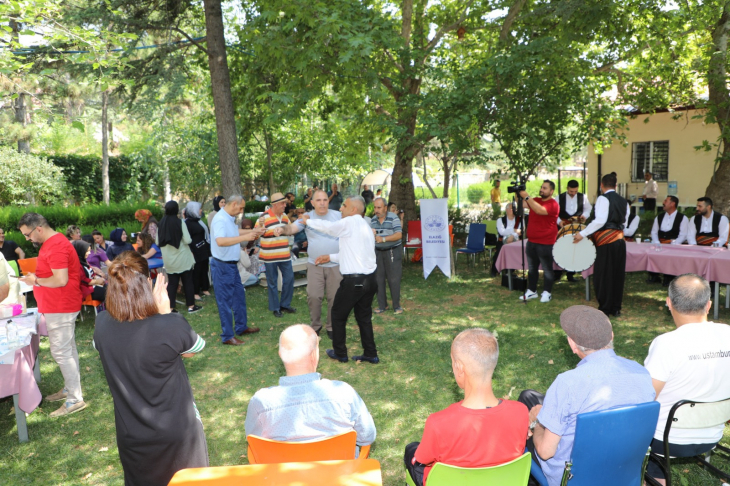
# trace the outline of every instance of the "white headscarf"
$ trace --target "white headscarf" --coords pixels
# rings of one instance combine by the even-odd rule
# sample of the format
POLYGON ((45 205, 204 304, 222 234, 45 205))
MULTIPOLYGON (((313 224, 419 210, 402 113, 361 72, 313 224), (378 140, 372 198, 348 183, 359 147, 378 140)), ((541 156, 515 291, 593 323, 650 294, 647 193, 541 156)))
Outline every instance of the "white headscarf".
POLYGON ((205 223, 204 224, 200 218, 201 205, 199 202, 191 201, 187 203, 187 204, 183 213, 186 219, 190 219, 196 221, 203 227, 205 234, 205 241, 210 244, 210 236, 208 228, 205 223))

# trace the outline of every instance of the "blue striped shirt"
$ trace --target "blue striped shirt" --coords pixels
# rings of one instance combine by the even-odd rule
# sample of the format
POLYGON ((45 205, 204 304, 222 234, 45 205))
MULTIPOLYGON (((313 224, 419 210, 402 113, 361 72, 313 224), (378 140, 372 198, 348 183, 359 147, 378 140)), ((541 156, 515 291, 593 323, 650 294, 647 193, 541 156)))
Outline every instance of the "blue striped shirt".
POLYGON ((375 247, 380 250, 384 250, 396 247, 401 245, 401 240, 378 243, 378 237, 386 237, 402 231, 402 227, 401 222, 398 216, 392 212, 388 212, 382 224, 376 214, 371 219, 370 224, 373 229, 376 230, 376 243, 375 247))

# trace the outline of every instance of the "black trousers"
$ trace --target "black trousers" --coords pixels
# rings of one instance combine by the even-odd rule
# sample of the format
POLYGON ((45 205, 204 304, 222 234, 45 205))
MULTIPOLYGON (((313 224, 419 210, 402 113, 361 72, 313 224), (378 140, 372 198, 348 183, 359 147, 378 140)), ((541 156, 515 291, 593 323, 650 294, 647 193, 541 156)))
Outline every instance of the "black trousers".
POLYGON ((407 470, 416 486, 423 486, 424 475, 425 469, 425 465, 418 463, 413 460, 417 449, 421 442, 413 442, 406 446, 404 454, 404 461, 406 469, 407 470))
POLYGON ((332 311, 333 348, 336 355, 340 357, 347 357, 346 336, 346 326, 349 315, 353 309, 360 332, 364 355, 368 357, 377 357, 377 353, 372 326, 372 307, 373 299, 377 291, 377 285, 375 271, 371 274, 354 277, 348 275, 344 275, 334 299, 332 311))
POLYGON ((596 260, 594 266, 594 287, 599 306, 599 310, 603 312, 607 315, 613 314, 621 310, 624 289, 626 258, 626 245, 625 240, 621 239, 612 243, 596 247, 596 260))
POLYGON ((538 266, 542 265, 544 278, 544 290, 551 294, 554 281, 553 258, 552 251, 554 246, 548 245, 538 244, 528 241, 525 248, 526 258, 529 267, 528 278, 528 289, 536 293, 539 274, 538 266))
MULTIPOLYGON (((526 405, 529 412, 535 405, 542 405, 545 397, 545 395, 532 389, 522 391, 517 401, 526 405)), ((539 457, 535 450, 535 448, 532 436, 526 440, 526 449, 530 452, 532 460, 538 467, 541 467, 537 457, 539 457)), ((539 483, 531 477, 530 478, 527 486, 539 486, 539 483)))
POLYGON ((195 295, 200 295, 202 291, 209 291, 210 287, 209 274, 209 261, 207 257, 199 261, 196 261, 193 270, 193 286, 195 295))
POLYGON ((92 299, 100 302, 104 302, 105 301, 106 293, 106 287, 99 286, 95 286, 93 290, 91 295, 92 299))
POLYGON ((655 211, 656 209, 656 199, 654 198, 645 198, 644 200, 643 207, 645 211, 645 212, 650 211, 655 211))
POLYGON ((182 281, 182 283, 186 299, 186 305, 191 308, 195 303, 194 294, 193 269, 177 274, 168 273, 168 284, 167 288, 171 309, 176 309, 176 295, 179 282, 182 281))

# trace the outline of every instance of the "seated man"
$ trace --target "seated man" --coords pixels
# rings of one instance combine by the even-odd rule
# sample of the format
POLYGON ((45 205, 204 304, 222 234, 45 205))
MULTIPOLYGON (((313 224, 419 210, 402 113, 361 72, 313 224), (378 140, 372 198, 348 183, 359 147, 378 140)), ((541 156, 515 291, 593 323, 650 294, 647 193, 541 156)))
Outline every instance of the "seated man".
POLYGON ((655 394, 649 374, 639 363, 617 356, 613 349, 613 333, 610 321, 604 313, 588 306, 576 305, 561 312, 560 323, 567 336, 570 348, 581 360, 576 368, 560 374, 549 388, 546 395, 530 390, 523 391, 518 400, 530 408, 530 418, 533 435, 527 444, 535 462, 540 466, 550 486, 558 486, 561 482, 566 461, 570 459, 575 436, 577 414, 654 401, 655 394))
POLYGON ((438 462, 455 466, 472 468, 493 466, 514 460, 523 454, 528 431, 528 411, 524 405, 515 401, 499 399, 495 397, 492 387, 492 376, 497 363, 499 352, 497 341, 493 334, 485 329, 475 328, 463 331, 454 339, 451 349, 452 368, 456 382, 465 392, 464 399, 439 412, 430 415, 426 421, 422 441, 406 445, 404 460, 406 467, 417 486, 424 484, 433 465, 438 462))
MULTIPOLYGON (((667 302, 677 329, 656 337, 650 346, 644 365, 649 372, 656 392, 656 399, 661 405, 658 423, 651 446, 654 452, 664 455, 664 430, 669 411, 676 402, 684 399, 702 402, 710 402, 730 398, 730 358, 718 356, 718 351, 725 350, 730 342, 730 326, 706 321, 711 305, 711 291, 708 282, 696 274, 684 274, 670 282, 667 302)), ((669 435, 670 453, 673 457, 687 457, 702 454, 712 449, 723 436, 724 424, 704 429, 682 429, 672 428, 669 435)), ((664 485, 664 472, 651 460, 646 471, 664 485)))
POLYGON ((318 336, 309 325, 298 324, 289 327, 282 332, 279 342, 279 355, 286 369, 286 376, 279 379, 279 386, 259 389, 249 403, 245 423, 245 434, 280 441, 301 442, 327 438, 354 430, 357 432, 357 446, 370 445, 376 439, 376 431, 373 420, 363 401, 356 391, 347 383, 322 379, 320 374, 316 372, 319 361, 318 336))

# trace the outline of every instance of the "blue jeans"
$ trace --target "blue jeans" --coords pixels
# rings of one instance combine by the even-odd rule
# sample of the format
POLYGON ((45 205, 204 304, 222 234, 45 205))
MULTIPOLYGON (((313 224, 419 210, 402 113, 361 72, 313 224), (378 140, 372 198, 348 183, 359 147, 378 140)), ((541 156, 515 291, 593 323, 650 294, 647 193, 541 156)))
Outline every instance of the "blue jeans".
POLYGON ((265 263, 266 274, 268 290, 269 311, 277 311, 283 308, 287 308, 291 307, 291 302, 293 297, 294 281, 294 275, 291 260, 281 262, 265 263), (283 283, 282 281, 281 299, 279 299, 278 284, 278 274, 277 270, 281 271, 283 283))
POLYGON ((258 283, 259 279, 257 276, 253 275, 249 275, 248 279, 244 282, 243 283, 243 287, 248 287, 254 285, 258 283))
POLYGON ((222 331, 221 337, 222 343, 234 337, 233 328, 233 318, 235 315, 235 328, 236 334, 242 334, 247 328, 247 318, 246 295, 238 271, 237 265, 223 263, 212 258, 211 263, 211 269, 214 283, 215 295, 218 308, 222 331))

